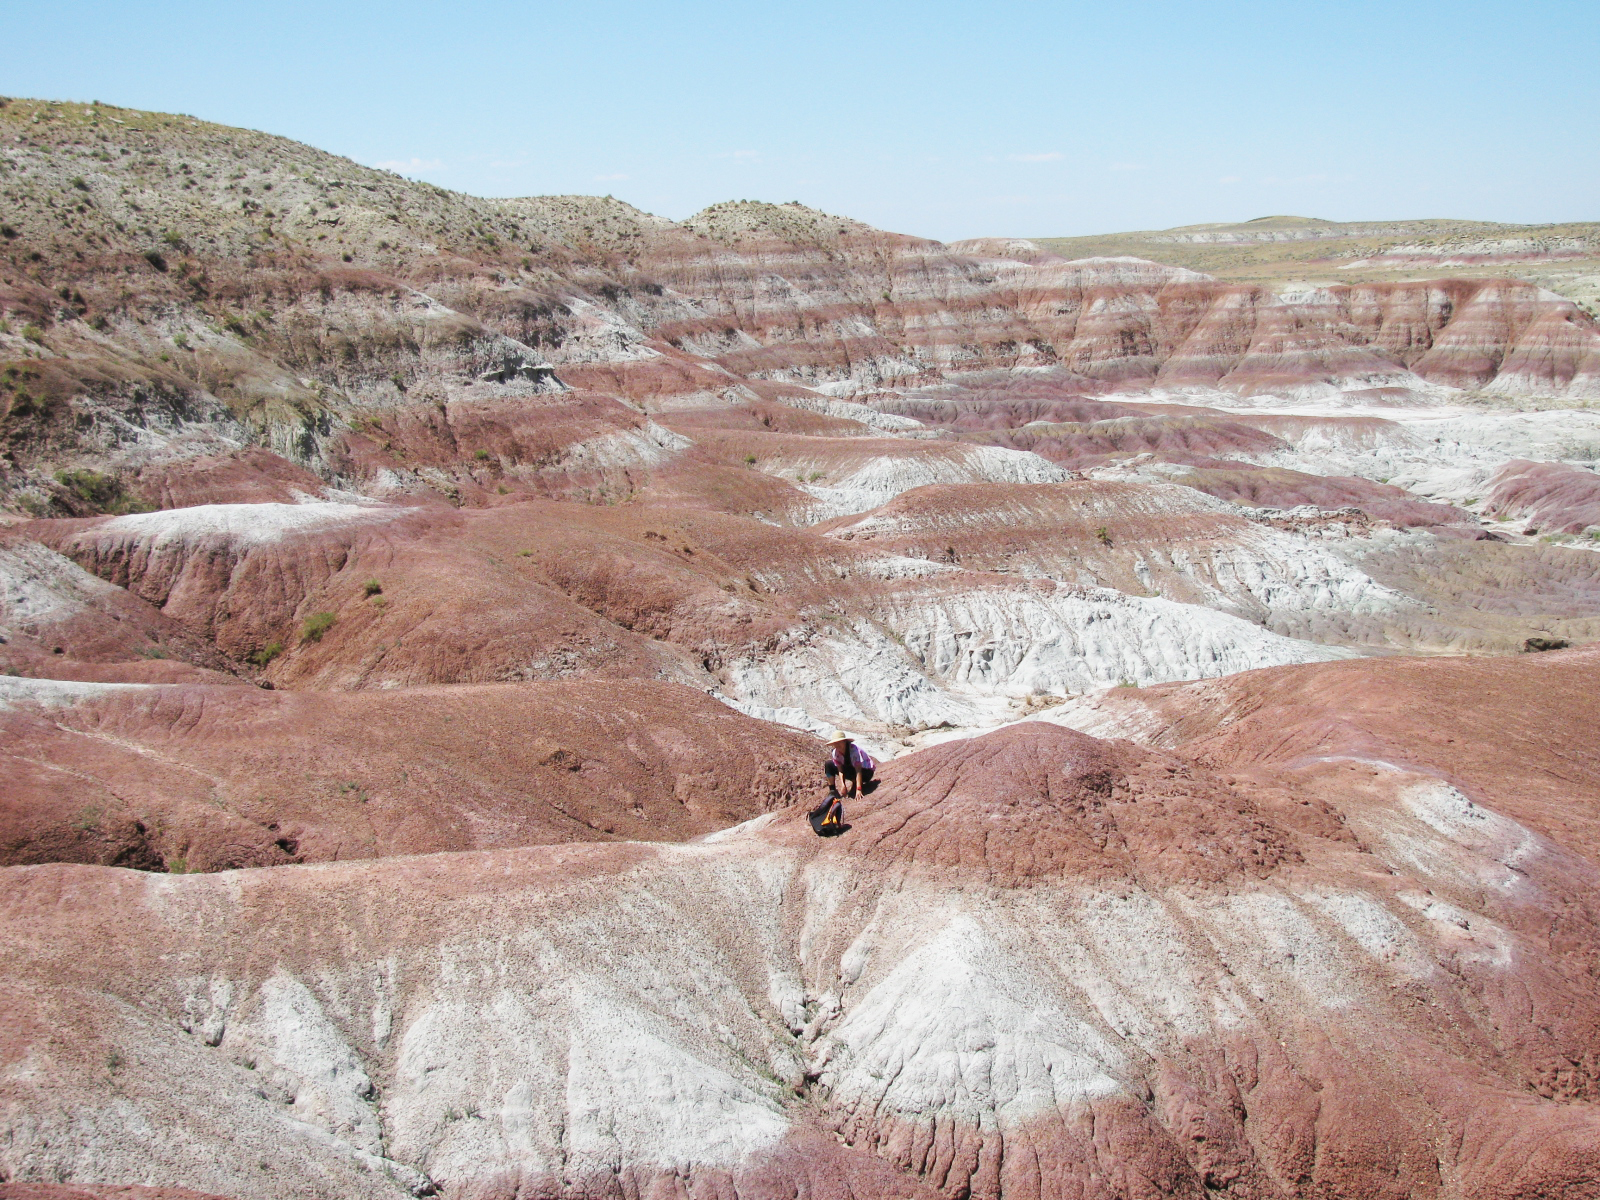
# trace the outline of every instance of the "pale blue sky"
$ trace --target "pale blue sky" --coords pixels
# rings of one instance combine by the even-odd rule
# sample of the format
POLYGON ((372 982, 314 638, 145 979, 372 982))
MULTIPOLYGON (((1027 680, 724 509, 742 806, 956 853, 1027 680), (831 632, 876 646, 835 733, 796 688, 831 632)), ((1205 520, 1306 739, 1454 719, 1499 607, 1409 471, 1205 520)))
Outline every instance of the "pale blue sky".
POLYGON ((936 237, 1073 235, 1292 213, 1340 219, 1449 216, 1528 222, 1600 218, 1600 0, 1193 2, 1109 0, 1099 3, 780 3, 497 0, 255 3, 251 0, 7 3, 0 10, 0 92, 176 111, 284 135, 472 194, 608 193, 675 219, 721 199, 797 200, 896 230, 936 237))

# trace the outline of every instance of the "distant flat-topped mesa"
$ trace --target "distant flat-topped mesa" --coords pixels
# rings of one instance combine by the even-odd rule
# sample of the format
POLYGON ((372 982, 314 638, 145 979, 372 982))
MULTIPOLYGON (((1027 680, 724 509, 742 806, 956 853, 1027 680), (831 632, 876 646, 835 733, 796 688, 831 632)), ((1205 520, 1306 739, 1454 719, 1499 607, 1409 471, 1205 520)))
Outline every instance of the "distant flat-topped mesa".
POLYGON ((1451 219, 1339 222, 1292 216, 1271 216, 1238 223, 1213 223, 1162 230, 1086 236, 1037 238, 1031 243, 1039 252, 1068 258, 1110 254, 1145 255, 1233 280, 1272 283, 1311 278, 1365 282, 1432 277, 1489 276, 1526 278, 1563 295, 1594 313, 1600 309, 1600 221, 1525 225, 1451 219))

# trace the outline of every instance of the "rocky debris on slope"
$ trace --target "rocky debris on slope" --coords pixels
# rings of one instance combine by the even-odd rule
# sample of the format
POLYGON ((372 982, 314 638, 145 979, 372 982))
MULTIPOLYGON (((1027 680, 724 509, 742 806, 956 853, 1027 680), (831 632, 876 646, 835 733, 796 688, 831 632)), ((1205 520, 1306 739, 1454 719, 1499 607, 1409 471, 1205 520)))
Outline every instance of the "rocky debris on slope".
POLYGON ((1501 520, 1525 522, 1528 534, 1547 532, 1571 534, 1589 533, 1600 526, 1600 479, 1593 470, 1564 463, 1538 463, 1514 458, 1502 467, 1491 480, 1485 506, 1488 513, 1501 520))
POLYGON ((233 1200, 231 1198, 174 1187, 154 1187, 139 1185, 81 1185, 42 1183, 0 1183, 0 1200, 233 1200))
MULTIPOLYGON (((51 1071, 8 1069, 5 1167, 11 1178, 161 1178, 250 1200, 312 1186, 353 1197, 649 1194, 668 1185, 690 1194, 1155 1197, 1458 1194, 1471 1200, 1580 1193, 1600 1178, 1592 1045, 1600 1013, 1586 975, 1600 941, 1592 846, 1415 775, 1369 766, 1365 785, 1329 798, 1287 776, 1204 765, 1035 723, 897 759, 845 838, 819 842, 798 807, 686 847, 565 845, 166 879, 69 864, 7 869, 8 1063, 36 1062, 48 1043, 51 1071)), ((1593 789, 1593 764, 1568 763, 1575 786, 1593 789)))
POLYGON ((754 201, 730 201, 710 206, 683 222, 684 227, 719 242, 735 245, 747 241, 827 245, 849 235, 869 234, 878 232, 858 221, 825 213, 794 202, 783 204, 773 204, 754 201))
POLYGON ((689 688, 662 683, 547 683, 361 692, 264 692, 249 688, 76 686, 40 680, 7 684, 0 716, 12 775, 0 803, 0 860, 7 864, 67 861, 181 872, 571 841, 685 840, 794 802, 814 792, 819 750, 810 739, 779 726, 756 722, 689 688))

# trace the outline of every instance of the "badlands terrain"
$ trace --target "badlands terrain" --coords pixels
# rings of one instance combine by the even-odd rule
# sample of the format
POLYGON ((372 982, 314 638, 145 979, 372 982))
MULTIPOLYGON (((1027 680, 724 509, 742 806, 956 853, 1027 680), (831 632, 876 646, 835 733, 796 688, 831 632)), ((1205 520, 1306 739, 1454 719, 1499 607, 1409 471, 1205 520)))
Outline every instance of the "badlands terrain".
POLYGON ((1600 1195, 1600 648, 1600 337, 1580 280, 1593 228, 1265 220, 1071 243, 997 238, 945 245, 789 204, 730 201, 674 223, 608 197, 470 198, 251 131, 106 105, 0 101, 0 675, 1 1199, 549 1198, 1572 1200, 1600 1195), (812 835, 823 732, 840 726, 885 761, 839 838, 812 835))
POLYGON ((1279 283, 1307 278, 1306 273, 1353 282, 1481 276, 1532 280, 1577 302, 1592 316, 1600 311, 1600 223, 1584 222, 1530 226, 1456 220, 1337 222, 1289 216, 1272 216, 1234 224, 1209 224, 1166 230, 1072 238, 1035 238, 1038 249, 1067 258, 1112 255, 1144 256, 1236 281, 1279 283))

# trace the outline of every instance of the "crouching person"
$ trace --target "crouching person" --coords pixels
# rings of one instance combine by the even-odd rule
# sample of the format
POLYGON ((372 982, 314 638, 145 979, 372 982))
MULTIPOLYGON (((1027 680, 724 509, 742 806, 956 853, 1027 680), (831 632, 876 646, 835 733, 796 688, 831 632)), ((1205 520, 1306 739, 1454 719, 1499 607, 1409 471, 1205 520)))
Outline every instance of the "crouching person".
POLYGON ((875 761, 845 733, 837 732, 828 740, 828 754, 823 764, 829 792, 820 824, 821 829, 838 830, 843 824, 843 799, 868 794, 877 786, 874 779, 875 761))

